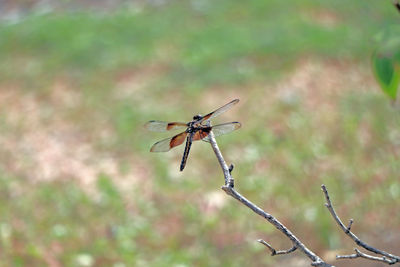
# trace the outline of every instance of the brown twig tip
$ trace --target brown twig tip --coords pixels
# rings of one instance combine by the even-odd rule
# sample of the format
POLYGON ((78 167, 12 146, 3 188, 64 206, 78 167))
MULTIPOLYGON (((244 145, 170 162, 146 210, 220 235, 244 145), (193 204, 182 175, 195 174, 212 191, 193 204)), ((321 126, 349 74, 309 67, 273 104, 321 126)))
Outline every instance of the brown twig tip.
POLYGON ((321 188, 325 196, 327 203, 325 203, 326 206, 330 204, 330 201, 328 192, 326 187, 323 183, 321 186, 321 188))
POLYGON ((346 233, 350 232, 352 224, 353 224, 354 220, 352 218, 351 220, 350 218, 349 223, 346 229, 346 233))
POLYGON ((286 254, 288 254, 294 252, 297 248, 298 247, 294 246, 291 248, 287 250, 282 250, 278 251, 274 249, 271 245, 262 239, 259 239, 258 242, 266 246, 271 252, 271 256, 286 254))
POLYGON ((261 239, 258 239, 257 241, 267 247, 271 252, 271 256, 272 256, 276 255, 276 251, 270 244, 265 241, 261 239))
POLYGON ((234 164, 230 164, 229 169, 229 173, 231 174, 234 168, 234 164))

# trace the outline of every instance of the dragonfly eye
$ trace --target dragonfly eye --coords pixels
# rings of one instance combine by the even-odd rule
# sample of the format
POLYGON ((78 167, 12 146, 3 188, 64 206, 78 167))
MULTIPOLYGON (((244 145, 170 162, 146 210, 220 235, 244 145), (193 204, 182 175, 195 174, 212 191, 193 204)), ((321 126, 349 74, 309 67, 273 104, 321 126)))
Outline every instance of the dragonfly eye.
POLYGON ((199 113, 197 116, 196 114, 193 118, 193 120, 198 120, 202 119, 202 117, 199 113))

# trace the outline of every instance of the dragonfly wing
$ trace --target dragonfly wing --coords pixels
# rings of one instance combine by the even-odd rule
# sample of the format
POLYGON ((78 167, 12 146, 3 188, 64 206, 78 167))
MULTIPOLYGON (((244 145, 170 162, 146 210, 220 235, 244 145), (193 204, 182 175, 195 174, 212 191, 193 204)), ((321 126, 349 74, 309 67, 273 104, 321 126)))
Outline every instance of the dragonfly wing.
MULTIPOLYGON (((215 137, 232 132, 233 131, 240 128, 241 126, 242 125, 238 122, 228 122, 230 123, 217 124, 219 125, 212 126, 212 132, 213 132, 215 137)), ((210 142, 210 139, 208 135, 201 140, 208 142, 210 142)))
POLYGON ((168 122, 152 120, 148 122, 143 126, 147 129, 147 130, 157 132, 161 132, 179 129, 186 128, 187 126, 187 124, 186 123, 178 122, 168 122))
POLYGON ((184 142, 187 135, 186 131, 176 135, 170 138, 164 139, 156 143, 151 147, 150 152, 166 152, 175 147, 183 143, 184 142))
POLYGON ((202 129, 196 132, 195 133, 192 140, 194 141, 201 140, 207 137, 209 134, 211 130, 211 127, 207 127, 207 128, 202 129))
POLYGON ((207 120, 208 120, 217 116, 225 112, 231 108, 231 107, 239 102, 239 99, 234 99, 234 100, 228 103, 214 111, 206 115, 202 118, 201 122, 207 120))

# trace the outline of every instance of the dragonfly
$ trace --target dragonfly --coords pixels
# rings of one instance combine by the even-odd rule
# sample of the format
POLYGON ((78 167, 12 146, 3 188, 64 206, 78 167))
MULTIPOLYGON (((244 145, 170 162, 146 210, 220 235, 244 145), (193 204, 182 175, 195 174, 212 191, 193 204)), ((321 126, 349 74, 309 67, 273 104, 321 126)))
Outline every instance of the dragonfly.
POLYGON ((166 152, 177 146, 181 145, 186 141, 185 147, 180 166, 180 172, 185 168, 190 149, 193 141, 201 140, 206 142, 210 142, 209 134, 212 131, 215 137, 229 133, 241 127, 240 122, 228 122, 211 126, 210 120, 223 113, 239 102, 239 99, 235 99, 213 111, 203 116, 199 114, 194 116, 192 120, 186 123, 182 122, 169 122, 153 120, 150 121, 145 124, 145 128, 150 131, 159 132, 171 131, 186 128, 186 130, 172 137, 164 139, 156 143, 151 147, 150 152, 166 152))

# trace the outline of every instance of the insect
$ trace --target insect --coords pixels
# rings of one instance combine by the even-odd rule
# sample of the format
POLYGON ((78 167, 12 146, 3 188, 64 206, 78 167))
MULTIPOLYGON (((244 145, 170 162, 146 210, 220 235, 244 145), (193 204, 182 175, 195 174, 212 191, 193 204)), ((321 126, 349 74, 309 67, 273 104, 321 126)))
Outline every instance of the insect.
POLYGON ((186 128, 186 130, 174 136, 155 143, 150 150, 152 152, 166 152, 175 147, 182 144, 186 140, 185 148, 180 167, 181 172, 185 167, 189 152, 193 141, 203 140, 210 143, 209 134, 212 131, 216 137, 233 131, 241 127, 240 122, 231 122, 210 126, 209 120, 223 113, 239 102, 239 99, 235 99, 212 112, 205 115, 195 115, 192 121, 187 123, 179 122, 168 122, 152 120, 145 124, 145 128, 151 131, 160 132, 175 130, 186 128))

